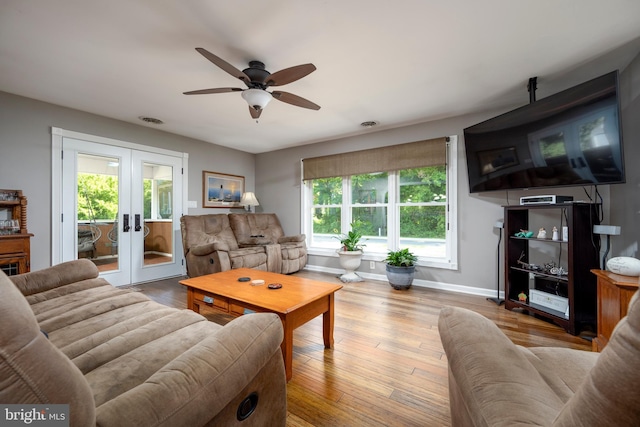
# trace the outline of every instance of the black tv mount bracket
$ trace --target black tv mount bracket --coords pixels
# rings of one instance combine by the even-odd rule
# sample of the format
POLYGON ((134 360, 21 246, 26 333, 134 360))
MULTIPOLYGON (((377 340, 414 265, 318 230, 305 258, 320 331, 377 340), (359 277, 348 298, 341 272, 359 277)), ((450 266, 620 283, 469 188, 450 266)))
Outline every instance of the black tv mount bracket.
POLYGON ((529 99, 530 103, 534 103, 536 101, 536 97, 535 93, 537 89, 537 77, 533 77, 529 79, 529 81, 527 87, 529 94, 529 99))

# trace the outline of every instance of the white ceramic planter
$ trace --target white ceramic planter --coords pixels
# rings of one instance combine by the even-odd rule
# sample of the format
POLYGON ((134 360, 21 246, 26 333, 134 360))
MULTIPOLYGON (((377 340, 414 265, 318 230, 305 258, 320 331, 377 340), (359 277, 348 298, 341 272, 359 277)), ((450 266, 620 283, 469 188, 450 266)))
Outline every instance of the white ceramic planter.
POLYGON ((342 268, 345 269, 345 273, 339 277, 342 282, 359 282, 364 280, 354 272, 360 267, 363 251, 345 251, 339 250, 335 252, 337 252, 339 256, 339 261, 342 268))

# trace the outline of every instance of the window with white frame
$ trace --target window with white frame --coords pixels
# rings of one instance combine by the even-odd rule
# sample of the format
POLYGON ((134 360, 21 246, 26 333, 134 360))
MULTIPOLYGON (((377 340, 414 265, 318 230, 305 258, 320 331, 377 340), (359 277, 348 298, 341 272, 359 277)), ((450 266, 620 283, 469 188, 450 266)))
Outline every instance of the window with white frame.
POLYGON ((408 248, 420 258, 417 264, 457 270, 456 194, 457 156, 456 147, 457 137, 448 137, 446 153, 446 161, 441 164, 378 172, 370 172, 336 177, 306 179, 303 188, 303 222, 308 240, 309 254, 332 255, 339 246, 337 237, 353 228, 363 234, 364 259, 380 260, 386 256, 387 251, 408 248))

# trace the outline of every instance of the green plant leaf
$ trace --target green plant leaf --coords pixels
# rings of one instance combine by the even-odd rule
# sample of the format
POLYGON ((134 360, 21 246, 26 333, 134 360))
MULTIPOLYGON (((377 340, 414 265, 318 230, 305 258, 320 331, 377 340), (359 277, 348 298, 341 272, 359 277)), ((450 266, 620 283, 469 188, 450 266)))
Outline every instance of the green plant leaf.
POLYGON ((387 256, 384 261, 389 265, 399 267, 406 267, 413 266, 417 260, 417 256, 410 252, 408 248, 406 248, 396 251, 389 251, 387 256))

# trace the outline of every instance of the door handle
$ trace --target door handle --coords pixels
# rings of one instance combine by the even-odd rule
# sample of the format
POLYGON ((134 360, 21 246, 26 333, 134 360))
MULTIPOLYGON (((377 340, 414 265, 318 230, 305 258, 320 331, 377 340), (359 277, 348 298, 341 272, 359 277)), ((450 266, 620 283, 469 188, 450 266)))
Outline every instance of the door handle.
POLYGON ((142 228, 140 220, 140 214, 135 214, 135 224, 134 231, 137 232, 141 231, 142 228))
POLYGON ((129 232, 131 227, 130 228, 129 219, 129 214, 124 214, 123 217, 123 232, 129 232))

